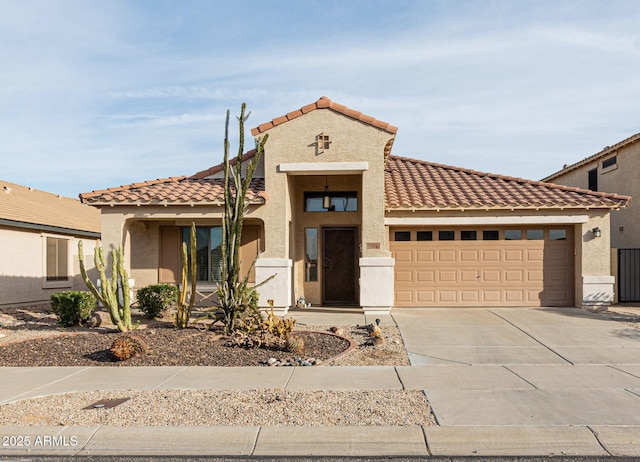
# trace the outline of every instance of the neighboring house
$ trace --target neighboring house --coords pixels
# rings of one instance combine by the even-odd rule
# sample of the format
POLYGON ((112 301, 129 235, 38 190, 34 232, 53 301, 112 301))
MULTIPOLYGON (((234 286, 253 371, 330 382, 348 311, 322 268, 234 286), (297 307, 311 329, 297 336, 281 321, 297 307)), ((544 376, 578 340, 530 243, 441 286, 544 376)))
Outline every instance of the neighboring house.
MULTIPOLYGON (((608 305, 614 292, 608 257, 609 213, 625 206, 630 198, 479 172, 390 155, 397 128, 324 98, 252 129, 253 137, 270 136, 250 191, 242 253, 246 272, 260 249, 252 280, 258 283, 275 274, 275 278, 259 289, 261 307, 271 298, 282 313, 302 298, 314 305, 360 306, 366 313, 387 312, 393 307, 472 306, 575 306, 608 305), (593 237, 596 227, 603 237, 593 237)), ((220 227, 223 210, 222 164, 189 176, 167 178, 81 194, 81 201, 101 208, 103 241, 113 246, 122 243, 137 287, 157 282, 178 282, 180 260, 179 247, 188 235, 188 226, 194 220, 198 229, 199 293, 212 292, 220 274, 220 227)), ((251 150, 243 156, 243 163, 255 154, 251 150)))
MULTIPOLYGON (((50 294, 64 290, 87 290, 79 273, 77 243, 80 238, 85 241, 85 248, 92 252, 96 242, 100 237, 100 210, 83 204, 76 199, 68 198, 0 180, 0 305, 17 305, 50 301, 50 294)), ((90 258, 87 267, 93 268, 93 258, 90 258)))
MULTIPOLYGON (((640 196, 640 133, 638 133, 578 162, 571 165, 566 165, 560 170, 542 180, 595 191, 611 191, 636 198, 640 196)), ((613 253, 613 272, 618 274, 619 279, 618 292, 621 301, 640 301, 640 201, 633 200, 627 208, 611 212, 611 226, 610 243, 612 249, 616 249, 613 253)))

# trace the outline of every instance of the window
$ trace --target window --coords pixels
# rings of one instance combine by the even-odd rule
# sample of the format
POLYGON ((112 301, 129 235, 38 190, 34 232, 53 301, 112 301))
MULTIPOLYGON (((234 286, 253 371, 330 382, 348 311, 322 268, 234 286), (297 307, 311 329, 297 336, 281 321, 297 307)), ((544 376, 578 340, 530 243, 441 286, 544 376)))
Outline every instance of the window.
POLYGON ((588 189, 593 191, 597 191, 598 189, 598 175, 597 168, 593 169, 588 171, 588 189))
POLYGON ((499 240, 499 231, 497 230, 484 230, 483 233, 483 240, 499 240))
POLYGON ((477 231, 473 230, 473 231, 462 230, 461 233, 461 240, 477 240, 477 231))
POLYGON ((602 161, 602 168, 604 169, 615 166, 617 163, 617 156, 613 156, 609 158, 602 161))
POLYGON ((566 240, 566 230, 562 229, 556 230, 551 229, 553 230, 549 230, 549 240, 566 240))
POLYGON ((520 230, 505 230, 504 234, 505 238, 505 240, 521 240, 522 238, 522 231, 520 230))
MULTIPOLYGON (((196 280, 200 282, 220 282, 222 274, 222 227, 196 227, 196 249, 195 254, 197 266, 197 275, 196 280)), ((182 228, 182 242, 186 243, 188 252, 190 252, 190 228, 182 228)))
POLYGON ((417 234, 417 241, 432 241, 433 239, 433 232, 431 231, 418 231, 417 234))
POLYGON ((318 228, 305 228, 305 281, 310 282, 314 282, 318 281, 318 228))
POLYGON ((307 192, 304 196, 305 199, 304 212, 354 212, 358 211, 358 207, 357 192, 335 192, 331 193, 315 192, 307 192), (323 199, 327 194, 330 198, 330 203, 331 205, 329 209, 323 207, 323 199))
POLYGON ((68 240, 59 238, 47 237, 46 240, 46 281, 68 281, 69 277, 68 272, 68 240))
POLYGON ((409 231, 396 231, 394 234, 394 240, 397 241, 410 241, 411 239, 411 235, 409 231))
POLYGON ((455 231, 439 231, 439 240, 442 241, 448 241, 455 240, 455 231))
POLYGON ((531 230, 527 230, 527 240, 543 240, 544 238, 544 231, 540 229, 529 229, 531 230))

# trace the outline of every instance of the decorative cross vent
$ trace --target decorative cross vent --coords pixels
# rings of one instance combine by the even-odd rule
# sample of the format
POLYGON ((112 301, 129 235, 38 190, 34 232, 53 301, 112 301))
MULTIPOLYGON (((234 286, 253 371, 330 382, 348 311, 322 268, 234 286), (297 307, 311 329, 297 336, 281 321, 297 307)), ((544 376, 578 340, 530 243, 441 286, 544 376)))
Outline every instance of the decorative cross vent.
POLYGON ((318 153, 319 154, 323 153, 324 151, 329 149, 331 141, 330 142, 329 135, 322 133, 316 136, 316 142, 318 153))

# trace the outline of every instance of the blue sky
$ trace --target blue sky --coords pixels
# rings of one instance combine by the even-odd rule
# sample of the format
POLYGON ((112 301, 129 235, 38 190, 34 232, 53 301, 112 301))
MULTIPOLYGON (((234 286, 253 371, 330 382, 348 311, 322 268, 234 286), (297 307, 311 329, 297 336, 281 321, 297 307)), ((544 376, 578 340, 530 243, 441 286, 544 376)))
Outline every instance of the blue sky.
POLYGON ((251 112, 248 129, 317 100, 321 95, 399 127, 393 154, 519 177, 539 179, 640 131, 640 1, 510 1, 346 0, 200 1, 0 0, 0 179, 72 197, 84 192, 157 178, 195 173, 221 161, 225 111, 237 114, 243 101, 251 112))

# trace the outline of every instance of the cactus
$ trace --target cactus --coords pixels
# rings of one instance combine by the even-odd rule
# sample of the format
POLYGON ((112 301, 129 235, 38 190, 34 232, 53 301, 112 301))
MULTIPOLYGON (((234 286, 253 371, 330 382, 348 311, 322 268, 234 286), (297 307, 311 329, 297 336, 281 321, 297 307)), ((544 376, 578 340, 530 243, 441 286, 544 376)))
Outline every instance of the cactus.
POLYGON ((78 254, 80 269, 83 279, 87 287, 93 294, 108 310, 112 323, 122 332, 127 332, 132 330, 130 303, 130 294, 128 284, 128 274, 124 266, 123 250, 121 245, 116 249, 112 249, 112 255, 111 278, 107 278, 104 250, 97 244, 94 253, 94 258, 95 266, 100 275, 101 287, 99 291, 87 274, 84 262, 83 244, 81 240, 78 243, 78 254), (122 291, 123 304, 119 302, 118 289, 120 284, 122 291))
POLYGON ((182 242, 182 274, 180 291, 177 310, 175 318, 175 325, 179 328, 186 328, 188 324, 195 300, 197 277, 197 262, 195 257, 196 241, 196 230, 195 223, 191 222, 190 245, 188 252, 186 243, 182 242), (189 300, 187 302, 188 285, 190 288, 189 300), (189 273, 189 260, 190 262, 190 276, 189 273))
POLYGON ((304 352, 305 345, 304 341, 301 336, 295 335, 291 335, 286 339, 285 347, 286 351, 295 354, 300 354, 304 352))
POLYGON ((146 354, 148 351, 148 347, 145 342, 141 339, 132 335, 125 334, 116 338, 111 345, 110 350, 113 355, 117 360, 122 361, 127 360, 139 354, 146 354))

